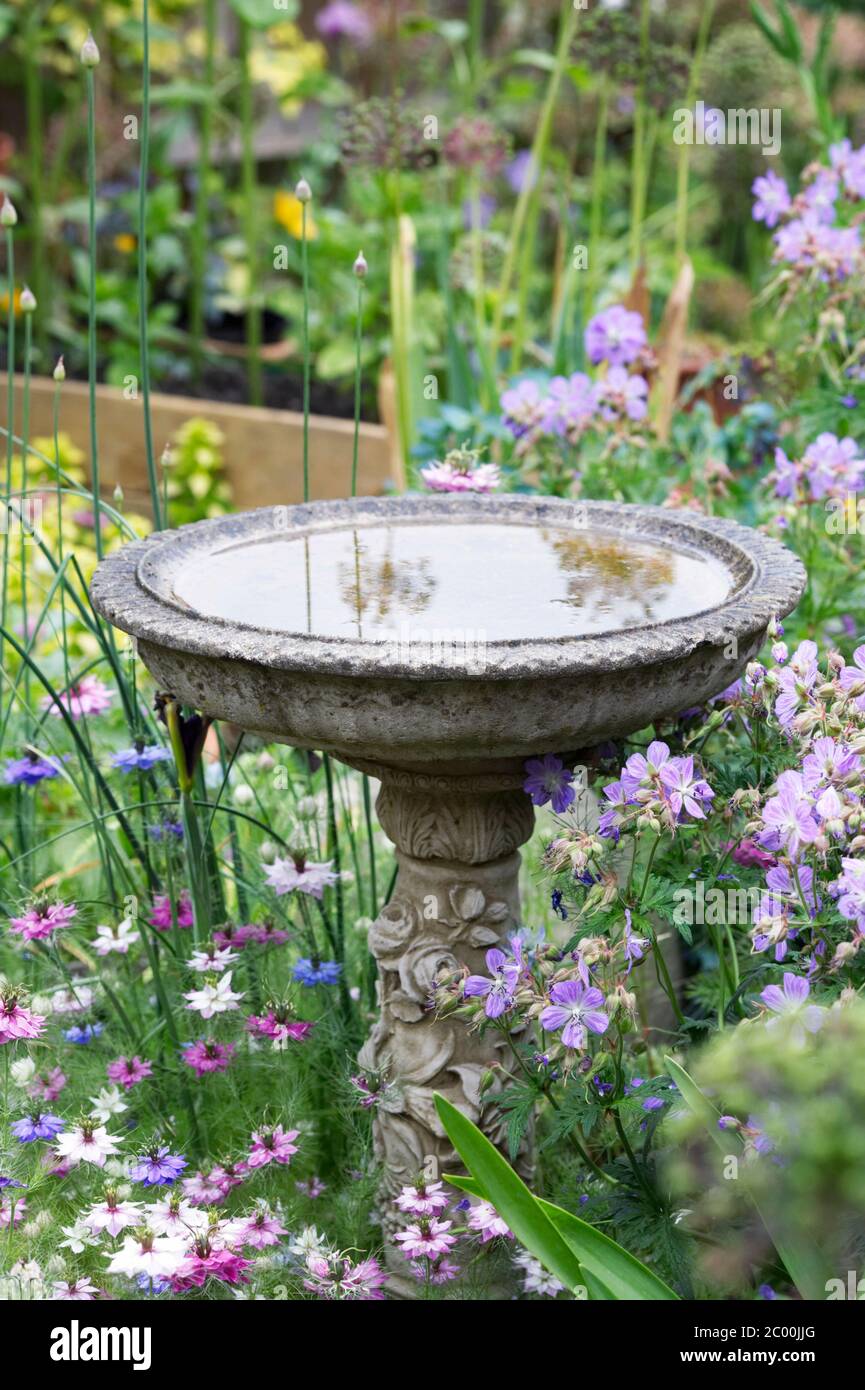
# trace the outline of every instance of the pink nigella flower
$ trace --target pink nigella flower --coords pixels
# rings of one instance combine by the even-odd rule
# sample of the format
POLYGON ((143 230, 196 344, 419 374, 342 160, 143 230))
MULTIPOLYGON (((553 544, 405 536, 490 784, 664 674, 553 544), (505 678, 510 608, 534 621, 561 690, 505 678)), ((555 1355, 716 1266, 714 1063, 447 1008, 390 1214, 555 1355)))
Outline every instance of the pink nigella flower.
POLYGON ((420 470, 420 475, 426 485, 430 490, 447 493, 465 493, 469 492, 487 494, 491 492, 500 484, 500 474, 498 466, 494 463, 478 464, 473 467, 466 465, 456 465, 447 459, 443 461, 434 461, 420 470))
POLYGON ((512 1232, 505 1221, 499 1216, 492 1204, 487 1201, 479 1201, 471 1206, 467 1214, 467 1220, 469 1228, 479 1233, 482 1244, 496 1237, 514 1238, 512 1232))
POLYGON ((48 1072, 37 1075, 28 1088, 28 1093, 31 1097, 44 1100, 50 1103, 57 1099, 67 1083, 67 1078, 59 1067, 55 1067, 48 1072))
POLYGON ((441 1221, 434 1217, 428 1219, 424 1219, 395 1234, 394 1239, 400 1246, 403 1254, 409 1259, 425 1258, 434 1260, 441 1256, 446 1255, 456 1242, 456 1236, 450 1233, 452 1221, 441 1221))
POLYGON ((183 1061, 192 1068, 199 1077, 205 1074, 226 1071, 231 1063, 236 1050, 232 1043, 222 1043, 209 1039, 203 1039, 184 1047, 182 1054, 183 1061))
POLYGON ((45 1017, 34 1014, 19 1002, 20 992, 13 988, 0 989, 0 1045, 20 1040, 27 1041, 39 1038, 44 1030, 45 1017))
POLYGON ((443 1189, 443 1183, 439 1181, 427 1183, 420 1183, 416 1186, 404 1186, 395 1199, 396 1206, 402 1211, 415 1216, 437 1216, 447 1208, 450 1199, 443 1189))
POLYGON ((99 1167, 103 1167, 107 1158, 115 1155, 119 1151, 114 1137, 109 1135, 104 1126, 94 1126, 91 1121, 85 1120, 71 1130, 57 1137, 56 1156, 74 1166, 84 1161, 99 1167))
POLYGON ((346 1256, 336 1253, 327 1254, 314 1251, 307 1255, 304 1287, 321 1298, 329 1300, 379 1301, 383 1298, 382 1288, 388 1276, 374 1258, 365 1259, 355 1264, 346 1256))
POLYGON ((56 930, 68 926, 77 913, 77 907, 73 904, 66 904, 62 902, 46 903, 31 906, 21 917, 11 918, 9 924, 11 931, 22 936, 24 940, 48 940, 56 930))
POLYGON ((115 693, 98 678, 92 675, 83 677, 78 683, 59 695, 56 703, 49 695, 42 700, 42 708, 54 715, 61 718, 64 709, 73 719, 101 714, 108 709, 115 693))
POLYGON ((278 897, 293 891, 305 893, 317 899, 321 900, 324 888, 335 884, 337 877, 332 868, 332 861, 325 863, 317 863, 307 862, 301 854, 291 859, 276 858, 272 864, 265 866, 265 878, 278 897))
POLYGON ((252 1262, 227 1248, 212 1249, 206 1238, 198 1238, 196 1251, 187 1257, 171 1277, 173 1292, 182 1292, 195 1287, 202 1287, 210 1277, 226 1284, 248 1284, 248 1277, 245 1272, 252 1262))
MULTIPOLYGON (((159 930, 170 930, 172 926, 172 908, 170 898, 166 895, 159 894, 154 896, 152 909, 149 921, 152 926, 159 930)), ((188 928, 193 926, 194 919, 191 899, 187 890, 183 889, 180 893, 176 906, 177 928, 188 928)))
POLYGON ((295 1183, 295 1187, 299 1194, 306 1197, 311 1200, 317 1200, 326 1189, 326 1185, 316 1176, 314 1175, 306 1181, 300 1180, 295 1183))
POLYGON ((51 1301, 94 1301, 100 1292, 89 1277, 85 1276, 72 1281, 64 1280, 55 1282, 52 1287, 51 1301))
POLYGON ((280 1236, 287 1234, 286 1230, 267 1207, 261 1207, 245 1221, 239 1235, 239 1244, 260 1250, 278 1244, 280 1236))
POLYGON ((0 1227, 8 1227, 18 1225, 26 1213, 28 1203, 23 1199, 15 1199, 13 1195, 6 1195, 0 1191, 0 1227))
POLYGON ((251 1034, 269 1038, 275 1043, 301 1042, 306 1039, 314 1026, 312 1022, 293 1019, 287 1009, 281 1007, 269 1009, 263 1016, 250 1015, 247 1019, 246 1028, 251 1034))
POLYGON ((225 1199, 227 1191, 219 1170, 214 1169, 207 1173, 200 1171, 194 1175, 182 1180, 183 1193, 188 1202, 195 1206, 203 1206, 220 1205, 225 1199))
POLYGON ((292 1141, 298 1137, 299 1130, 284 1131, 281 1124, 270 1130, 262 1130, 253 1133, 251 1147, 247 1162, 250 1168, 258 1168, 274 1162, 282 1164, 289 1164, 293 1155, 299 1150, 292 1141))
POLYGON ((152 1075, 152 1062, 142 1059, 137 1055, 130 1057, 121 1056, 107 1065, 106 1072, 109 1080, 118 1084, 128 1091, 138 1084, 152 1075))
POLYGON ((119 1200, 114 1192, 108 1192, 104 1201, 93 1206, 83 1217, 84 1224, 88 1226, 95 1236, 105 1231, 114 1238, 128 1227, 133 1227, 140 1223, 142 1210, 142 1206, 139 1202, 119 1200))

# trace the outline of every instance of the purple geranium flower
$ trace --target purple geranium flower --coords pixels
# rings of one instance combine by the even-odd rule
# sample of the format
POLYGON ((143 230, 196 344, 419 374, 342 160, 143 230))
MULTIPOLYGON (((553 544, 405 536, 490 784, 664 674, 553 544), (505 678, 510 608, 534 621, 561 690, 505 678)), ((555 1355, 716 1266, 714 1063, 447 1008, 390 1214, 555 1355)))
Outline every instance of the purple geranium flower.
POLYGON ((484 1013, 491 1018, 496 1018, 513 1006, 515 989, 520 975, 521 968, 519 960, 514 957, 508 957, 500 948, 492 948, 485 953, 486 964, 492 978, 475 975, 470 975, 464 984, 464 996, 469 997, 486 997, 484 1013))
POLYGON ((551 1004, 543 1010, 540 1020, 543 1028, 548 1031, 562 1030, 562 1042, 566 1047, 581 1049, 585 1047, 588 1029, 597 1034, 605 1032, 609 1023, 608 1015, 600 1008, 604 1003, 604 997, 601 991, 594 987, 587 988, 579 981, 567 980, 553 985, 550 990, 551 1004))
POLYGON ((804 1029, 813 1034, 819 1031, 825 1019, 825 1010, 819 1006, 807 1003, 810 992, 809 980, 786 972, 783 977, 783 988, 776 985, 770 985, 761 992, 760 998, 775 1017, 768 1021, 767 1027, 778 1026, 782 1020, 788 1021, 797 1040, 804 1041, 804 1029))
POLYGON ((795 859, 803 845, 812 843, 818 834, 818 826, 813 817, 807 790, 802 775, 792 769, 779 774, 776 784, 777 795, 767 802, 763 810, 764 829, 757 838, 769 849, 784 848, 791 858, 795 859))
POLYGON ((635 361, 645 347, 647 340, 642 318, 639 313, 629 310, 623 305, 616 305, 594 316, 589 322, 585 331, 585 347, 588 360, 595 365, 606 362, 611 366, 626 366, 635 361))
POLYGON ((669 759, 660 770, 660 779, 665 789, 669 803, 676 816, 680 818, 684 811, 698 819, 706 818, 702 804, 712 800, 714 793, 704 779, 695 774, 693 756, 669 759))
POLYGON ((161 1146, 151 1150, 134 1161, 129 1171, 129 1177, 135 1181, 140 1181, 145 1187, 160 1186, 169 1186, 173 1184, 187 1165, 187 1161, 181 1156, 170 1154, 167 1146, 161 1146))
POLYGON ((529 759, 524 764, 526 775, 523 786, 536 806, 542 806, 551 800, 553 810, 558 814, 562 814, 575 799, 575 792, 571 785, 573 778, 572 772, 565 768, 561 759, 551 754, 547 754, 541 759, 529 759))
POLYGON ((792 204, 786 182, 773 171, 769 171, 766 175, 757 177, 752 186, 752 192, 755 196, 752 214, 754 220, 763 221, 770 230, 776 226, 781 216, 787 212, 792 204))

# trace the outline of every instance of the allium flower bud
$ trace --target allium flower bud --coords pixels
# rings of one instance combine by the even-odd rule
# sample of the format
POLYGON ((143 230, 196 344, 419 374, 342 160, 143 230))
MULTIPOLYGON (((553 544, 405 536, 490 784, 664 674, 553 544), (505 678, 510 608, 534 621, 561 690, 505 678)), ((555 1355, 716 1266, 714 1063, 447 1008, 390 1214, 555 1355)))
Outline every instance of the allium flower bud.
POLYGON ((277 856, 277 848, 273 841, 267 840, 260 845, 259 854, 262 862, 266 864, 273 864, 277 856))
POLYGON ((353 263, 353 271, 356 277, 361 280, 365 278, 368 270, 368 264, 364 256, 361 250, 353 263))
POLYGON ((296 806, 296 813, 299 819, 304 820, 310 820, 315 819, 318 813, 318 804, 314 796, 307 796, 299 799, 296 806))
POLYGON ((23 314, 32 314, 37 309, 37 302, 34 294, 29 288, 25 286, 20 295, 20 307, 23 314))
POLYGON ((172 451, 170 444, 166 444, 161 456, 160 462, 163 469, 168 470, 173 466, 174 462, 172 451))
POLYGON ((257 762, 258 770, 266 772, 272 770, 276 764, 272 754, 265 749, 259 755, 257 762))
POLYGON ((66 378, 66 374, 63 356, 60 356, 54 369, 53 374, 54 381, 61 384, 66 378))
POLYGON ((96 40, 90 32, 81 45, 81 53, 79 53, 84 68, 95 68, 99 63, 99 50, 96 46, 96 40))
POLYGON ((13 227, 17 224, 18 220, 17 212, 11 200, 7 194, 0 210, 0 226, 7 228, 13 227))
POLYGON ((312 191, 308 182, 302 177, 297 183, 295 189, 295 195, 299 202, 303 204, 309 203, 312 198, 312 191))
POLYGON ((122 505, 124 499, 124 495, 122 487, 119 482, 115 486, 113 493, 113 501, 118 506, 122 505))
POLYGON ((99 50, 91 32, 89 32, 80 50, 80 60, 83 66, 87 68, 94 68, 99 64, 100 58, 99 50))

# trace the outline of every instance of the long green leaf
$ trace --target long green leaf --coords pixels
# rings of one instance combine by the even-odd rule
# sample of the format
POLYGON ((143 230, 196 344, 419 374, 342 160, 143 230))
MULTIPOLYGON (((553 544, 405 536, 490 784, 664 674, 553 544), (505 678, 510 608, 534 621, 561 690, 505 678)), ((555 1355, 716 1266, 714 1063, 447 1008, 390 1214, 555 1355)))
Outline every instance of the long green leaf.
MULTIPOLYGON (((449 1182, 465 1191, 477 1193, 492 1203, 520 1241, 558 1278, 570 1288, 582 1283, 594 1299, 675 1300, 676 1294, 649 1269, 617 1243, 587 1223, 563 1209, 535 1197, 484 1135, 463 1115, 438 1095, 435 1104, 449 1137, 472 1174, 474 1185, 462 1178, 448 1178, 449 1182), (582 1273, 578 1279, 566 1281, 548 1260, 550 1253, 548 1245, 546 1258, 539 1241, 549 1242, 550 1230, 566 1247, 582 1273), (523 1222, 521 1231, 514 1222, 523 1222)), ((558 1245, 551 1249, 557 1255, 558 1245)))
MULTIPOLYGON (((581 1263, 585 1282, 592 1299, 612 1300, 669 1301, 677 1300, 677 1294, 645 1265, 616 1242, 572 1213, 537 1197, 537 1204, 568 1244, 581 1263)), ((477 1180, 447 1175, 446 1181, 460 1190, 492 1200, 477 1180)))
POLYGON ((514 1235, 567 1289, 573 1292, 585 1286, 582 1267, 570 1247, 542 1211, 528 1188, 491 1143, 470 1120, 440 1095, 435 1094, 436 1110, 450 1140, 477 1181, 482 1192, 508 1224, 514 1235))
MULTIPOLYGON (((804 1299, 816 1301, 825 1299, 828 1273, 814 1244, 804 1241, 799 1233, 783 1229, 774 1216, 768 1217, 745 1181, 743 1185, 792 1280, 804 1299)), ((666 1056, 665 1064, 685 1103, 692 1112, 704 1125, 708 1134, 725 1156, 729 1153, 730 1135, 718 1129, 719 1113, 687 1071, 671 1058, 666 1056)))

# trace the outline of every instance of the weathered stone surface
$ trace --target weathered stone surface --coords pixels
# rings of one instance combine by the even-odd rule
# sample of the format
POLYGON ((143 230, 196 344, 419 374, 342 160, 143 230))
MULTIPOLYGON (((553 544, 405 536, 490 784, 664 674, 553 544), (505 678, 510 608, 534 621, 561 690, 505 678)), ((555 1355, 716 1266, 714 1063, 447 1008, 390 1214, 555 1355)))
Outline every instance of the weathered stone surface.
POLYGON ((378 815, 397 848, 400 869, 394 895, 370 931, 370 946, 378 962, 381 1016, 363 1049, 361 1064, 388 1072, 394 1090, 374 1120, 386 1196, 414 1178, 431 1156, 445 1165, 454 1161, 433 1109, 433 1092, 438 1089, 477 1120, 481 1078, 504 1046, 501 1036, 468 1037, 463 1021, 433 1018, 427 1004, 436 970, 457 964, 482 973, 484 951, 519 924, 518 848, 531 834, 533 808, 521 788, 523 758, 551 751, 563 754, 627 733, 714 695, 735 679, 762 644, 769 618, 791 611, 806 581, 800 562, 775 541, 729 521, 654 508, 521 496, 490 497, 440 496, 370 499, 265 509, 181 528, 126 547, 99 565, 90 590, 98 612, 138 638, 141 656, 162 687, 212 716, 295 746, 326 750, 382 779, 378 815), (449 521, 595 527, 716 558, 734 578, 727 600, 695 616, 598 636, 489 642, 482 667, 402 661, 387 644, 280 633, 202 616, 173 597, 173 578, 192 557, 226 546, 272 537, 275 528, 306 534, 328 528, 417 521, 441 523, 443 546, 449 521))

